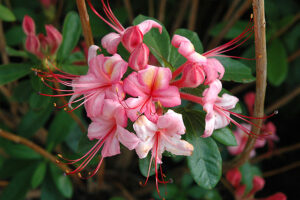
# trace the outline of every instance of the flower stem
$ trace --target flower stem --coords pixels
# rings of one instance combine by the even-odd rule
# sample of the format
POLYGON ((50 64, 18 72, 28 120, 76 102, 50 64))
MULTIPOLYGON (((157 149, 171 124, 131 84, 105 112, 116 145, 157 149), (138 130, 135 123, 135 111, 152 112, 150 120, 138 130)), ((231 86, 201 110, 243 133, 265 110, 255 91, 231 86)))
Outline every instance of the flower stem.
MULTIPOLYGON (((265 22, 264 1, 262 0, 253 0, 254 27, 255 41, 256 68, 256 93, 254 111, 254 116, 260 117, 264 117, 264 104, 266 88, 267 63, 266 48, 265 22)), ((234 167, 238 167, 244 164, 249 158, 250 153, 255 143, 256 139, 250 136, 242 153, 232 161, 229 166, 225 167, 224 172, 234 167)), ((255 134, 259 134, 261 129, 257 128, 262 126, 262 119, 255 119, 253 123, 259 126, 252 126, 252 132, 255 134)))
POLYGON ((295 168, 300 167, 300 161, 295 162, 293 163, 280 168, 269 171, 263 173, 263 177, 268 177, 280 174, 281 173, 283 173, 287 171, 295 168))
POLYGON ((83 33, 86 44, 88 47, 94 44, 94 42, 91 28, 90 24, 89 17, 86 6, 85 1, 86 0, 76 0, 77 6, 79 13, 81 21, 83 33))

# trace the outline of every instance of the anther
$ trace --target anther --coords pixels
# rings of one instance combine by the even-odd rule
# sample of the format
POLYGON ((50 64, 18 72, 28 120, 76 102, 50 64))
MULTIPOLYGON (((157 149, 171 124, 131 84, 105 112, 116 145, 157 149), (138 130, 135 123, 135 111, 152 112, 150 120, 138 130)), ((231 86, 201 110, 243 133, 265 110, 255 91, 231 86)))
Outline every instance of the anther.
POLYGON ((59 164, 61 162, 57 159, 56 158, 56 163, 59 164))
POLYGON ((64 157, 60 154, 57 154, 58 157, 62 158, 64 157))
POLYGON ((278 109, 277 111, 276 109, 274 112, 275 115, 279 113, 278 109))
POLYGON ((82 177, 81 173, 79 173, 77 174, 79 178, 83 178, 82 177))
POLYGON ((54 107, 56 107, 58 105, 55 103, 53 103, 54 107))
POLYGON ((253 19, 253 13, 251 13, 250 18, 251 19, 253 19))

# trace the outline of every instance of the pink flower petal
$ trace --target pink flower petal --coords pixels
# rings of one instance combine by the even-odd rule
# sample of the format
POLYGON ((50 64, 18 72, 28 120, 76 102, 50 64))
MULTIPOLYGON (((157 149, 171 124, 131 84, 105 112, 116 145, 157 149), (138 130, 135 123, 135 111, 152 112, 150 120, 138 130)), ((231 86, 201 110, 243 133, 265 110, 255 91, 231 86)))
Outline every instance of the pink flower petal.
POLYGON ((53 54, 56 52, 62 41, 62 37, 61 33, 53 26, 51 25, 46 25, 45 27, 47 35, 46 39, 48 43, 48 44, 50 47, 50 53, 53 54))
POLYGON ((117 138, 115 133, 111 133, 109 137, 106 139, 105 143, 101 152, 101 155, 104 157, 108 157, 113 156, 119 154, 120 154, 120 147, 119 140, 117 138))
POLYGON ((26 15, 25 15, 23 19, 22 26, 23 30, 26 35, 35 35, 35 24, 33 20, 30 16, 26 15))
POLYGON ((124 46, 130 53, 138 46, 143 42, 143 35, 139 28, 136 26, 131 26, 126 29, 122 35, 121 39, 122 43, 124 46))
POLYGON ((114 124, 109 121, 105 120, 96 120, 98 121, 94 121, 89 125, 88 130, 88 137, 90 140, 97 139, 99 140, 104 138, 107 133, 113 128, 114 124))
POLYGON ((124 88, 125 92, 132 96, 136 97, 139 96, 143 96, 147 95, 144 93, 147 93, 151 90, 148 87, 143 85, 139 84, 138 78, 138 74, 136 72, 132 72, 124 81, 124 88))
POLYGON ((147 46, 144 44, 142 43, 134 49, 129 58, 129 59, 128 63, 130 67, 134 70, 138 71, 146 68, 148 63, 149 57, 149 50, 147 46))
POLYGON ((131 150, 135 149, 140 141, 138 137, 134 134, 132 133, 120 126, 117 126, 117 128, 116 132, 118 140, 125 146, 130 150, 131 150))
POLYGON ((216 105, 225 109, 228 110, 235 108, 236 105, 239 100, 237 97, 231 95, 224 93, 226 94, 223 94, 221 98, 219 96, 217 99, 215 103, 216 105))
POLYGON ((102 38, 101 43, 102 47, 106 49, 108 53, 113 54, 115 54, 117 52, 117 48, 121 40, 121 38, 119 34, 115 33, 110 33, 108 34, 102 38))
POLYGON ((146 20, 141 23, 137 25, 137 26, 143 35, 144 35, 153 28, 157 28, 161 34, 162 32, 162 26, 158 23, 152 20, 146 20))
POLYGON ((166 130, 166 134, 170 133, 173 134, 177 134, 181 135, 185 133, 185 127, 183 122, 182 115, 174 112, 173 110, 168 110, 164 115, 159 117, 157 122, 157 126, 159 129, 163 129, 166 130))
POLYGON ((97 55, 97 50, 99 49, 100 51, 100 48, 99 47, 95 45, 91 45, 88 50, 88 63, 89 63, 91 59, 95 58, 97 55))

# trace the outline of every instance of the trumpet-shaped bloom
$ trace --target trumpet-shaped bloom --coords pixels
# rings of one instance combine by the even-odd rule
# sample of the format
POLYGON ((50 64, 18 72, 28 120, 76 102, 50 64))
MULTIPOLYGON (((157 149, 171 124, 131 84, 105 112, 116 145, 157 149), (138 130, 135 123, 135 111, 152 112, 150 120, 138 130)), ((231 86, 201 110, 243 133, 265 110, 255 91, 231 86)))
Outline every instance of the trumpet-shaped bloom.
POLYGON ((120 154, 120 143, 132 151, 137 146, 140 140, 136 135, 132 133, 125 129, 127 125, 127 118, 126 113, 123 107, 116 101, 109 99, 104 100, 102 112, 100 116, 92 118, 92 122, 89 126, 88 131, 88 138, 91 140, 98 140, 96 144, 82 157, 78 159, 74 160, 70 160, 69 164, 73 164, 82 161, 80 165, 73 171, 66 173, 71 174, 78 173, 83 170, 93 157, 99 152, 102 146, 101 153, 102 157, 98 165, 94 171, 89 176, 93 176, 99 169, 104 158, 120 154))
POLYGON ((143 36, 153 28, 157 28, 161 34, 162 30, 162 26, 158 23, 152 20, 146 20, 139 24, 135 26, 131 26, 125 29, 120 23, 111 11, 110 6, 105 4, 103 0, 102 1, 103 8, 106 15, 109 21, 103 18, 95 9, 89 0, 88 1, 89 5, 95 14, 116 31, 118 33, 110 33, 103 37, 101 41, 102 46, 111 54, 115 54, 117 52, 117 48, 120 42, 121 42, 126 49, 131 53, 129 60, 129 66, 135 70, 141 70, 146 68, 148 63, 149 57, 149 50, 147 46, 143 44, 143 36))
POLYGON ((148 119, 154 122, 157 120, 157 115, 155 105, 154 103, 157 102, 165 107, 172 107, 180 105, 181 101, 179 92, 177 87, 173 86, 169 86, 169 81, 171 80, 172 76, 170 69, 152 66, 147 67, 149 68, 140 71, 131 73, 124 81, 124 88, 125 92, 137 98, 129 98, 125 101, 127 108, 127 114, 130 119, 134 121, 138 118, 140 114, 144 113, 148 119))
POLYGON ((72 90, 58 90, 64 92, 71 92, 66 94, 56 95, 49 95, 52 96, 71 96, 68 105, 72 108, 73 103, 81 102, 75 109, 84 104, 87 112, 88 117, 92 118, 97 117, 101 114, 101 110, 104 99, 112 99, 118 101, 123 99, 125 95, 123 91, 123 84, 121 79, 127 69, 127 63, 117 54, 110 57, 106 57, 101 54, 98 56, 96 52, 98 47, 94 45, 90 47, 89 52, 88 58, 89 62, 89 69, 86 75, 79 76, 67 74, 54 74, 53 72, 47 73, 40 73, 40 76, 44 77, 47 81, 50 78, 54 78, 50 81, 58 82, 64 85, 69 86, 73 88, 72 90), (68 79, 71 81, 66 81, 62 79, 68 79))
MULTIPOLYGON (((151 165, 153 159, 155 160, 156 182, 156 186, 159 182, 166 183, 158 179, 157 168, 157 164, 162 163, 162 152, 166 151, 170 152, 176 155, 181 155, 188 156, 192 155, 193 150, 193 146, 189 143, 181 139, 181 135, 185 134, 185 127, 182 119, 182 115, 176 113, 172 110, 168 110, 168 112, 161 116, 159 116, 157 122, 155 123, 147 119, 144 115, 139 117, 134 124, 133 127, 140 141, 136 148, 136 152, 141 159, 146 157, 151 149, 152 153, 150 164, 151 165)), ((149 170, 148 172, 148 178, 149 176, 149 170)), ((159 193, 158 186, 157 188, 159 193)))
POLYGON ((51 25, 47 25, 45 26, 46 32, 46 36, 42 34, 40 34, 36 35, 35 28, 35 24, 32 18, 26 15, 23 20, 22 26, 23 30, 27 37, 26 38, 25 46, 26 50, 35 55, 41 59, 42 59, 47 56, 54 56, 56 52, 62 41, 62 36, 60 32, 54 27, 51 25))

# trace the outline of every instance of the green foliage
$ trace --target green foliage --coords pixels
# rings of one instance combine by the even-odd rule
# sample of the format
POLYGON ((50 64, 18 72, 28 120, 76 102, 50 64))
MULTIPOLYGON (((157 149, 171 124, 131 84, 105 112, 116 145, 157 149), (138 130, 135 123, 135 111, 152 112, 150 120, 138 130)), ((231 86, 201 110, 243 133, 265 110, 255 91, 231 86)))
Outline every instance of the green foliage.
POLYGON ((60 169, 55 165, 51 163, 50 165, 50 169, 52 177, 53 180, 55 185, 58 190, 63 196, 67 198, 71 198, 73 193, 73 188, 72 183, 69 176, 64 175, 60 169))
POLYGON ((246 191, 248 192, 252 189, 253 185, 253 178, 256 174, 256 176, 261 176, 262 174, 258 167, 255 166, 250 164, 250 163, 247 162, 239 168, 240 171, 242 175, 242 178, 241 183, 246 185, 246 191))
POLYGON ((6 7, 0 4, 0 20, 6 21, 9 22, 15 21, 16 19, 15 15, 6 7))
POLYGON ((11 64, 1 65, 0 66, 0 85, 6 84, 10 82, 14 81, 26 75, 31 71, 31 67, 33 67, 29 64, 23 63, 9 63, 11 64))
MULTIPOLYGON (((144 177, 148 177, 149 166, 150 168, 149 176, 151 176, 155 174, 155 164, 154 159, 152 159, 151 168, 150 166, 151 156, 151 152, 149 152, 147 156, 143 159, 139 159, 139 169, 141 173, 144 177)), ((159 166, 158 164, 157 169, 159 166)))
POLYGON ((224 127, 226 128, 223 128, 215 130, 214 131, 212 135, 212 138, 217 141, 227 146, 235 146, 237 145, 237 141, 236 141, 235 137, 232 132, 228 127, 224 127))
MULTIPOLYGON (((240 20, 238 21, 237 21, 224 37, 226 39, 232 39, 236 37, 242 33, 245 28, 247 28, 247 25, 249 25, 249 21, 246 21, 240 20)), ((210 35, 214 36, 214 37, 218 35, 223 29, 226 26, 227 22, 223 22, 219 23, 210 30, 210 35)))
POLYGON ((57 60, 60 62, 64 62, 71 53, 71 52, 77 44, 79 40, 81 33, 81 26, 80 19, 77 13, 73 12, 69 12, 65 19, 63 27, 63 39, 61 44, 58 50, 57 55, 57 60))
POLYGON ((46 162, 40 162, 34 172, 32 177, 31 184, 32 188, 37 188, 42 182, 43 181, 46 174, 47 166, 46 162))

